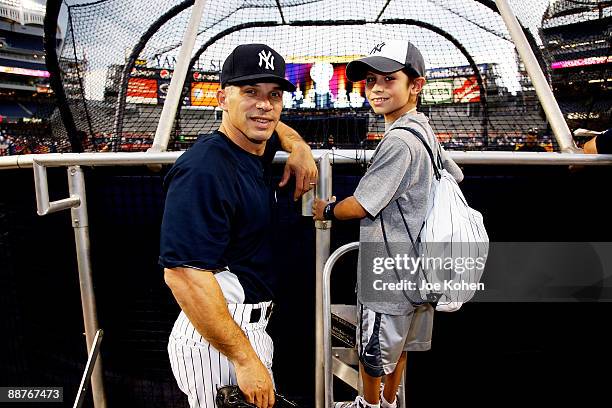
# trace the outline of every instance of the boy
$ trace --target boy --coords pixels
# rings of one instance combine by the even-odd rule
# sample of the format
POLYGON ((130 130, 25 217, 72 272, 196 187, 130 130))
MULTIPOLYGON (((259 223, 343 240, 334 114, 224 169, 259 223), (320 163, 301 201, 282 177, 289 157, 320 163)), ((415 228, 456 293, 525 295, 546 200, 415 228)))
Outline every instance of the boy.
MULTIPOLYGON (((360 219, 360 251, 364 251, 363 243, 377 243, 380 248, 382 242, 407 242, 408 236, 407 227, 416 240, 426 215, 433 174, 432 164, 423 143, 411 133, 397 127, 410 127, 421 133, 434 153, 439 152, 444 167, 460 182, 463 177, 462 172, 441 147, 425 115, 416 111, 418 96, 425 83, 425 63, 420 51, 408 41, 390 40, 377 45, 367 57, 348 63, 346 70, 347 78, 353 82, 366 80, 366 96, 375 113, 384 115, 385 135, 377 148, 369 168, 357 187, 354 195, 339 202, 316 200, 313 209, 314 218, 332 220, 360 219)), ((358 396, 354 402, 340 404, 342 408, 397 408, 396 396, 402 373, 406 364, 407 351, 423 351, 430 350, 434 308, 429 304, 414 305, 407 296, 393 300, 364 298, 363 292, 358 290, 358 316, 357 341, 364 395, 358 396), (382 396, 380 391, 382 376, 386 376, 382 396)), ((358 286, 362 284, 360 268, 358 267, 358 286)))

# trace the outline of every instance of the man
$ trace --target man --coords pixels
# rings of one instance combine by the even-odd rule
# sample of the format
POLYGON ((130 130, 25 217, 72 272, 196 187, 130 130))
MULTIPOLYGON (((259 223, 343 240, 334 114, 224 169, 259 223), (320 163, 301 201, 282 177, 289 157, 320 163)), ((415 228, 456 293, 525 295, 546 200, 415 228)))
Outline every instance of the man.
POLYGON ((293 167, 286 168, 281 184, 285 184, 292 172, 297 173, 296 197, 309 189, 316 176, 316 171, 303 171, 315 167, 309 148, 290 128, 279 123, 284 91, 293 91, 296 87, 285 79, 285 62, 277 52, 263 44, 239 45, 224 61, 221 76, 221 88, 216 95, 223 114, 219 130, 201 138, 179 158, 166 177, 167 196, 161 230, 160 263, 164 268, 164 278, 182 310, 170 335, 168 350, 173 373, 181 390, 187 394, 191 407, 214 408, 217 387, 237 383, 248 401, 262 408, 272 407, 274 403, 274 386, 272 372, 273 343, 265 330, 271 312, 275 278, 272 264, 271 235, 271 214, 274 197, 266 180, 266 170, 274 155, 272 145, 279 144, 291 153, 289 160, 293 167), (280 142, 276 137, 275 129, 279 132, 280 142))
POLYGON ((527 132, 526 140, 524 144, 517 149, 518 151, 537 152, 546 152, 546 149, 538 143, 538 130, 534 128, 530 128, 527 132))
POLYGON ((584 148, 584 153, 591 154, 612 154, 612 128, 598 134, 587 142, 585 143, 584 148))

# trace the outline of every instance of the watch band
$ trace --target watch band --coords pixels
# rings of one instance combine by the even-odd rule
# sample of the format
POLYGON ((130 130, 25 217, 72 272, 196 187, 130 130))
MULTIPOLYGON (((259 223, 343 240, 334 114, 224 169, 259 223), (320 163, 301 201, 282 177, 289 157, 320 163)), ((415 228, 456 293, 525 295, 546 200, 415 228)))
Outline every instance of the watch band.
POLYGON ((335 205, 336 207, 337 202, 330 202, 332 203, 328 203, 324 209, 323 213, 323 217, 325 220, 329 220, 336 221, 337 219, 335 216, 334 211, 335 205))

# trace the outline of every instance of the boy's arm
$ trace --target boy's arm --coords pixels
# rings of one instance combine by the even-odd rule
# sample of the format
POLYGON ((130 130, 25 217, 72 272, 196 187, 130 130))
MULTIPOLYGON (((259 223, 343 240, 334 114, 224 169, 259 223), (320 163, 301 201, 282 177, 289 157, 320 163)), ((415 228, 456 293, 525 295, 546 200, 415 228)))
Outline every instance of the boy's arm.
MULTIPOLYGON (((366 173, 360 181, 353 195, 337 204, 334 209, 333 214, 337 220, 361 219, 367 216, 374 217, 393 200, 400 190, 402 191, 407 187, 408 179, 407 175, 412 161, 412 154, 406 144, 399 138, 392 136, 385 136, 388 138, 379 147, 376 155, 366 173)), ((329 202, 322 200, 315 200, 313 207, 313 216, 315 220, 324 220, 324 208, 329 202)), ((334 197, 329 201, 335 201, 334 197)))
MULTIPOLYGON (((333 209, 334 217, 339 220, 361 219, 367 217, 367 212, 361 205, 353 195, 337 203, 333 209)), ((316 220, 324 220, 323 216, 323 212, 328 203, 336 201, 334 196, 331 201, 327 201, 316 198, 313 207, 313 218, 316 220)))
POLYGON ((289 181, 291 174, 295 174, 295 183, 294 200, 296 200, 305 193, 314 187, 316 183, 318 175, 317 167, 310 148, 295 130, 282 122, 278 122, 276 130, 283 150, 289 153, 289 157, 285 166, 283 175, 278 187, 284 187, 289 181))

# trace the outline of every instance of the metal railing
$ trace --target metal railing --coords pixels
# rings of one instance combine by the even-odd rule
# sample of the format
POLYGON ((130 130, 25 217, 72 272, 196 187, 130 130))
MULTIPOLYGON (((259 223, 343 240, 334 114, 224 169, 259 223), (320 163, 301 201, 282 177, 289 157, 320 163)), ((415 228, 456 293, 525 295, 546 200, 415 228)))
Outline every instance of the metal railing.
MULTIPOLYGON (((324 363, 324 371, 323 380, 325 387, 328 391, 325 395, 324 406, 329 407, 333 407, 333 374, 332 369, 334 363, 332 353, 332 345, 331 298, 331 289, 330 280, 333 267, 340 257, 349 252, 359 248, 359 242, 352 242, 337 249, 325 262, 322 274, 322 285, 323 289, 322 304, 322 308, 325 312, 322 323, 321 334, 323 340, 322 344, 317 344, 317 351, 322 348, 324 363)), ((400 406, 405 407, 404 403, 400 406)))
MULTIPOLYGON (((165 152, 151 153, 139 152, 129 153, 60 153, 7 156, 0 157, 0 169, 32 168, 35 161, 46 167, 62 167, 74 165, 91 166, 142 166, 158 164, 172 164, 184 152, 165 152)), ((484 152, 466 151, 446 151, 457 164, 472 165, 564 165, 607 166, 612 165, 612 154, 605 154, 592 155, 577 153, 523 152, 488 151, 484 152)), ((374 150, 333 149, 331 150, 312 150, 313 156, 317 161, 325 155, 329 155, 331 164, 351 164, 370 161, 374 150)), ((274 162, 279 163, 285 162, 288 156, 284 151, 276 154, 274 162)))

